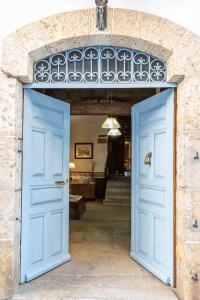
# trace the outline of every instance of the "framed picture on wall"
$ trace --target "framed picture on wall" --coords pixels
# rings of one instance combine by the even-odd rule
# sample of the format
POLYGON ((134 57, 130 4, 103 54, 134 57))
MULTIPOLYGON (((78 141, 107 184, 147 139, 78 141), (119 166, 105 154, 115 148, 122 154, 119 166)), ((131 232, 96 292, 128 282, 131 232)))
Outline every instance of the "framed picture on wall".
POLYGON ((93 159, 93 143, 75 143, 75 159, 93 159))

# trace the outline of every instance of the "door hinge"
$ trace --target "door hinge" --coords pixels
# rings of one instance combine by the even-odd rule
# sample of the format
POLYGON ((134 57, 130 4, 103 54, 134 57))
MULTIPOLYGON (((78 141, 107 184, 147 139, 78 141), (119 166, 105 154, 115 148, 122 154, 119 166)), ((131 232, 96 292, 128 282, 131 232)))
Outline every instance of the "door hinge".
POLYGON ((23 140, 20 138, 18 138, 17 151, 18 153, 22 153, 23 151, 23 140))

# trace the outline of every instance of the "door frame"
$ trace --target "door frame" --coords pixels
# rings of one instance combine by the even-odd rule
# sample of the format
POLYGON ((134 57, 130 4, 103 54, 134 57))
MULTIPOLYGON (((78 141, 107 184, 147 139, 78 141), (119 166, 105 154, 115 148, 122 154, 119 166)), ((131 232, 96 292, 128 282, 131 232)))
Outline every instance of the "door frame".
MULTIPOLYGON (((94 89, 134 89, 138 88, 145 89, 151 88, 162 89, 173 88, 174 92, 174 114, 173 119, 174 123, 173 134, 173 189, 173 246, 173 287, 176 287, 176 279, 177 275, 176 268, 177 263, 176 252, 176 243, 177 239, 176 232, 176 189, 177 179, 176 175, 177 167, 176 169, 177 163, 177 140, 176 136, 177 132, 177 88, 178 84, 174 82, 144 82, 142 83, 134 83, 130 84, 122 83, 118 84, 114 83, 100 83, 96 84, 92 83, 79 83, 71 84, 67 85, 66 83, 62 84, 63 83, 39 83, 23 84, 23 89, 36 89, 34 90, 43 89, 89 89, 87 88, 94 89)), ((20 269, 21 267, 21 248, 20 250, 20 269)), ((22 227, 21 230, 22 233, 22 227)))

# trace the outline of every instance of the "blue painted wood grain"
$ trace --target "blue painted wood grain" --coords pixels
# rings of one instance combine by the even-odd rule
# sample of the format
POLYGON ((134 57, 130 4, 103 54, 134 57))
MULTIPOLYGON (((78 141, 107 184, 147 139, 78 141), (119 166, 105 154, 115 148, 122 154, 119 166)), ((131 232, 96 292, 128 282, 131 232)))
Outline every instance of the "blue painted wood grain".
POLYGON ((22 225, 21 248, 21 282, 28 281, 61 264, 70 259, 69 250, 69 187, 68 183, 69 171, 69 158, 70 112, 69 104, 47 96, 29 89, 24 89, 24 113, 23 136, 23 178, 22 201, 22 225), (64 180, 66 185, 59 185, 54 182, 59 180, 64 180))
POLYGON ((131 257, 134 259, 165 282, 173 286, 173 189, 173 144, 174 110, 174 93, 173 89, 169 89, 133 106, 132 111, 132 208, 131 241, 131 257), (144 157, 148 152, 152 152, 151 165, 144 165, 144 157))

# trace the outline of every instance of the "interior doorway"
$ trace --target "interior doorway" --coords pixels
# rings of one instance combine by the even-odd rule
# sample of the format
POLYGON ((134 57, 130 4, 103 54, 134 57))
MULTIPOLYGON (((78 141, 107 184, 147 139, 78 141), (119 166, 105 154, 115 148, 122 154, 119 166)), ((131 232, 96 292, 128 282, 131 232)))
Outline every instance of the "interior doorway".
POLYGON ((131 116, 116 116, 121 128, 120 127, 121 135, 117 137, 119 138, 113 138, 112 136, 108 138, 108 153, 109 157, 108 166, 108 177, 111 178, 117 176, 131 176, 131 116))
MULTIPOLYGON (((133 95, 133 90, 129 89, 125 91, 123 88, 123 92, 121 95, 119 89, 117 90, 113 89, 111 93, 116 94, 115 105, 112 104, 108 102, 102 101, 102 95, 103 93, 105 96, 105 90, 104 92, 100 89, 96 90, 90 89, 84 91, 84 93, 83 94, 83 90, 77 91, 79 90, 61 90, 63 89, 57 90, 48 89, 44 90, 40 90, 39 92, 43 94, 44 99, 43 100, 43 104, 41 102, 39 106, 44 108, 44 104, 46 100, 45 99, 46 96, 50 96, 62 100, 63 104, 65 102, 70 102, 71 104, 71 112, 76 115, 78 111, 80 115, 84 113, 86 115, 90 114, 94 114, 94 110, 96 112, 95 115, 97 115, 107 112, 107 115, 111 114, 118 115, 122 118, 121 120, 126 117, 130 118, 131 109, 132 105, 145 99, 150 97, 151 99, 152 94, 155 95, 157 90, 153 89, 138 89, 138 93, 137 94, 135 89, 133 95), (82 96, 84 99, 80 100, 82 96), (142 99, 141 100, 141 95, 143 95, 142 99), (99 101, 98 97, 101 98, 99 101), (95 94, 95 98, 94 100, 94 96, 95 94), (120 101, 119 99, 121 99, 121 103, 120 101), (107 109, 110 108, 110 110, 107 109), (77 97, 76 99, 74 98, 77 97), (131 97, 131 102, 130 100, 131 97)), ((140 232, 144 239, 140 240, 138 240, 138 249, 141 249, 143 247, 142 251, 147 249, 146 246, 146 240, 145 236, 146 234, 146 230, 149 225, 144 222, 142 225, 141 220, 140 218, 140 222, 137 224, 141 227, 137 227, 135 224, 137 216, 135 215, 136 203, 135 198, 136 200, 137 195, 132 195, 132 204, 135 203, 135 206, 132 205, 132 226, 135 226, 133 230, 133 227, 132 229, 132 233, 133 233, 136 227, 139 228, 137 230, 137 234, 140 232), (140 244, 143 243, 145 244, 140 244)), ((164 107, 165 103, 161 101, 161 105, 156 106, 156 105, 150 109, 145 111, 145 109, 141 114, 141 119, 145 113, 149 112, 149 122, 155 121, 150 117, 153 116, 154 111, 155 109, 155 114, 160 113, 163 118, 167 120, 169 120, 168 115, 166 119, 165 117, 165 113, 169 111, 167 107, 168 106, 164 107)), ((123 156, 123 165, 124 169, 123 170, 121 169, 118 175, 129 171, 130 165, 129 167, 126 161, 127 155, 129 155, 128 159, 130 159, 130 138, 128 141, 128 139, 124 141, 124 146, 125 146, 123 155, 120 154, 120 157, 123 156), (127 152, 125 156, 125 151, 127 152)), ((140 157, 135 158, 133 166, 139 163, 140 164, 142 159, 143 160, 148 149, 147 148, 147 144, 142 145, 142 157, 140 160, 140 157)), ((40 119, 49 116, 52 123, 52 116, 51 114, 47 115, 45 110, 45 114, 38 111, 34 108, 32 111, 37 115, 38 112, 37 120, 42 120, 40 119)), ((37 256, 39 252, 39 254, 43 255, 44 253, 42 248, 38 249, 38 247, 33 254, 33 255, 37 256)), ((40 232, 40 224, 36 223, 32 229, 34 228, 36 233, 38 233, 38 229, 40 232)), ((169 284, 173 285, 173 281, 168 281, 169 276, 162 280, 169 284)), ((54 149, 56 149, 56 151, 59 151, 59 145, 60 147, 59 141, 58 143, 54 143, 54 149)), ((59 220, 56 215, 55 220, 56 223, 53 225, 59 225, 60 220, 59 220)), ((38 184, 38 178, 44 173, 40 172, 36 173, 40 175, 35 176, 38 184)), ((30 97, 34 104, 35 102, 34 91, 31 97, 30 97)), ((55 173, 59 180, 57 181, 59 181, 62 174, 58 172, 59 173, 55 173)), ((30 279, 28 277, 24 277, 24 281, 28 281, 29 280, 33 278, 30 275, 30 279)), ((133 185, 134 187, 136 181, 133 181, 134 180, 136 180, 134 175, 134 179, 132 179, 132 187, 133 185)), ((173 220, 173 210, 169 212, 173 220)), ((133 151, 132 154, 132 158, 137 152, 137 151, 133 151)), ((44 195, 44 202, 45 204, 50 200, 45 200, 46 195, 45 197, 44 195)), ((162 162, 160 167, 162 171, 164 167, 162 162)), ((144 265, 145 267, 145 263, 144 263, 138 259, 138 262, 144 265)), ((132 141, 134 140, 136 131, 132 137, 132 141)), ((165 93, 163 98, 168 99, 169 94, 167 97, 166 97, 165 93)), ((132 134, 135 127, 132 124, 132 134)), ((56 159, 57 166, 61 166, 57 160, 56 159)), ((173 249, 173 247, 172 238, 171 243, 171 249, 173 249)), ((159 247, 158 249, 159 253, 158 254, 159 257, 161 251, 159 247)), ((37 131, 34 126, 33 131, 33 133, 37 131)), ((157 144, 162 144, 162 138, 159 143, 157 144)), ((117 173, 119 169, 115 171, 115 176, 117 173)), ((164 174, 162 174, 158 176, 160 181, 160 177, 164 174)), ((135 238, 134 237, 136 236, 132 237, 132 243, 135 238)), ((173 138, 173 129, 172 132, 172 136, 169 138, 173 138)), ((150 165, 147 164, 147 168, 149 169, 150 165)), ((59 135, 57 131, 56 132, 56 136, 58 136, 59 135)), ((56 122, 60 119, 55 118, 56 122)), ((38 147, 36 153, 38 153, 39 149, 38 147)), ((162 188, 158 188, 157 190, 162 190, 162 188)), ((167 199, 165 196, 162 200, 167 199)), ((164 127, 163 125, 162 130, 164 130, 165 126, 164 127)), ((159 235, 155 237, 159 239, 159 235)), ((69 255, 67 260, 71 259, 70 258, 69 255)), ((53 109, 53 107, 51 107, 51 112, 53 109)), ((160 120, 160 116, 158 116, 159 121, 160 120)), ((65 160, 66 166, 67 168, 67 163, 65 160)), ((172 172, 173 170, 173 165, 171 170, 172 172)), ((57 184, 59 184, 62 186, 61 182, 57 184)), ((33 221, 34 217, 30 219, 33 221)), ((52 97, 50 101, 53 101, 52 97)), ((152 102, 154 102, 158 100, 157 98, 156 100, 152 102)), ((148 108, 148 105, 144 106, 148 108)), ((55 109, 57 113, 58 113, 57 109, 55 109)), ((173 112, 172 114, 172 120, 173 118, 173 112)), ((162 147, 160 151, 164 149, 162 147)), ((142 164, 144 164, 144 161, 142 161, 142 164)), ((150 201, 150 202, 154 201, 154 199, 150 201)), ((23 222, 26 222, 25 218, 23 222)), ((52 226, 53 229, 56 226, 52 226)), ((133 257, 133 258, 137 260, 137 258, 133 257)), ((37 259, 35 263, 38 263, 37 259)), ((31 145, 31 143, 33 142, 29 141, 31 145)), ((145 173, 146 171, 148 169, 145 169, 145 173)), ((38 204, 36 203, 36 201, 34 205, 38 204)), ((44 121, 47 122, 47 119, 44 121)), ((143 209, 144 212, 144 206, 142 209, 143 209)), ((22 263, 23 261, 23 257, 22 258, 22 263)), ((55 102, 58 100, 54 100, 55 102)), ((137 122, 139 122, 139 118, 137 122)), ((58 123, 56 126, 58 127, 58 123)), ((69 162, 68 160, 68 164, 69 166, 69 162)), ((151 189, 152 191, 152 187, 151 185, 151 189)), ((24 242, 23 240, 22 238, 22 242, 24 242)), ((26 214, 25 210, 24 213, 26 214)), ((156 131, 156 129, 153 130, 156 131)), ((38 91, 37 94, 38 96, 38 91)), ((30 107, 30 102, 29 105, 30 107)), ((26 155, 25 158, 26 160, 26 155)), ((29 159, 30 161, 30 156, 29 159)), ((67 200, 67 195, 66 198, 67 200)), ((172 221, 171 219, 170 222, 172 221)), ((60 242, 59 240, 58 243, 60 242)), ((55 253, 56 255, 56 250, 55 253)), ((23 251, 22 254, 23 255, 23 251)))

